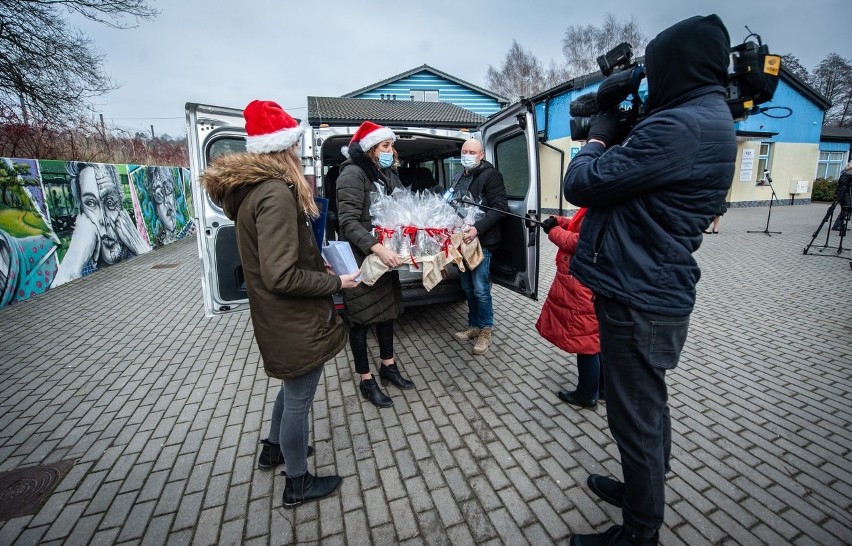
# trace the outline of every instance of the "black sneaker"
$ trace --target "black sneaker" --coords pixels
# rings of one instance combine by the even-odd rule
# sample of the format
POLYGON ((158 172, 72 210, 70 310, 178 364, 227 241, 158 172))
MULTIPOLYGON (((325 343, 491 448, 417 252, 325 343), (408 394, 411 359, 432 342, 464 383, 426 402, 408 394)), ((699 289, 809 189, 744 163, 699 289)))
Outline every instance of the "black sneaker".
POLYGON ((604 532, 600 533, 580 535, 572 535, 570 542, 570 546, 630 546, 634 545, 639 546, 649 546, 658 544, 659 538, 659 531, 653 531, 652 535, 650 529, 648 532, 651 536, 644 536, 637 533, 631 533, 622 526, 616 525, 611 527, 604 532))
POLYGON ((587 484, 590 490, 598 496, 602 500, 619 508, 623 506, 624 488, 624 484, 617 480, 599 475, 595 474, 591 474, 587 480, 587 484))

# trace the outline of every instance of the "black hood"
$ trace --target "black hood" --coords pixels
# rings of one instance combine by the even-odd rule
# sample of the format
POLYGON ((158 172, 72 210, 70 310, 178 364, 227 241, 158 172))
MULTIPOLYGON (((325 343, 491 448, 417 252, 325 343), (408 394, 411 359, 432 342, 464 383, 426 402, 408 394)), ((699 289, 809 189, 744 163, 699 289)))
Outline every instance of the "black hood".
POLYGON ((646 111, 650 111, 673 106, 681 99, 700 88, 714 85, 725 86, 727 81, 730 47, 729 35, 720 18, 716 14, 707 16, 696 16, 682 21, 664 30, 647 44, 644 60, 648 84, 648 96, 646 104, 646 111))

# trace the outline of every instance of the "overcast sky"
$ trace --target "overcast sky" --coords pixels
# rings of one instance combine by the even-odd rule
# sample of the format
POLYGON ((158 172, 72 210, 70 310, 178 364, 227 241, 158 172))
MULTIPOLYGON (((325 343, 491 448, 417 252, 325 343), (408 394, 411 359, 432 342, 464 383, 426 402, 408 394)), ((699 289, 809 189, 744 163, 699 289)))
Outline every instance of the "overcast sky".
POLYGON ((569 25, 600 25, 608 11, 622 20, 634 15, 643 33, 651 37, 672 24, 689 16, 718 13, 728 28, 733 45, 747 37, 746 25, 761 36, 774 54, 794 53, 809 71, 832 51, 852 59, 852 1, 846 0, 714 0, 596 0, 578 1, 556 0, 378 1, 184 0, 150 0, 162 12, 157 19, 123 31, 73 19, 106 57, 105 71, 122 87, 94 101, 110 125, 149 132, 152 124, 157 134, 183 135, 185 102, 194 102, 242 108, 253 99, 276 100, 297 118, 306 114, 306 96, 339 96, 424 64, 484 88, 488 65, 500 66, 514 39, 547 66, 552 59, 562 63, 561 41, 569 25))

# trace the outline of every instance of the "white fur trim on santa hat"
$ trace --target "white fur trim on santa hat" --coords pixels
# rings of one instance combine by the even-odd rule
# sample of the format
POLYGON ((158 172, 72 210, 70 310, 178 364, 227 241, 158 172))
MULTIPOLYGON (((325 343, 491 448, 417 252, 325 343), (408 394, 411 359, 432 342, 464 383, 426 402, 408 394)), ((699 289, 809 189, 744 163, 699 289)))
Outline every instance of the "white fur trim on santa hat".
POLYGON ((248 152, 255 153, 268 153, 286 150, 295 144, 305 131, 305 126, 302 124, 296 127, 281 130, 263 135, 251 136, 246 136, 246 148, 248 152))
POLYGON ((386 127, 382 127, 367 134, 359 141, 361 149, 366 152, 382 141, 389 140, 396 141, 396 136, 392 130, 386 127))

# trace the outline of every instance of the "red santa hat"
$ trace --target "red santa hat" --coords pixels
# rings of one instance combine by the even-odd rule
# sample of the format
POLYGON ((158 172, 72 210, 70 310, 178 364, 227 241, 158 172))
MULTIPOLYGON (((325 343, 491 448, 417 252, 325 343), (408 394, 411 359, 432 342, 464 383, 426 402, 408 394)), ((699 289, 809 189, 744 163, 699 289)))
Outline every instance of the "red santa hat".
POLYGON ((342 148, 343 154, 349 158, 348 148, 357 143, 365 153, 382 141, 389 140, 395 141, 396 136, 392 130, 388 128, 369 121, 364 121, 359 127, 353 135, 348 146, 342 148))
POLYGON ((247 152, 258 153, 268 153, 286 150, 295 144, 304 132, 305 128, 301 125, 276 103, 272 101, 253 100, 244 110, 243 114, 246 121, 245 127, 247 132, 246 143, 247 152))

